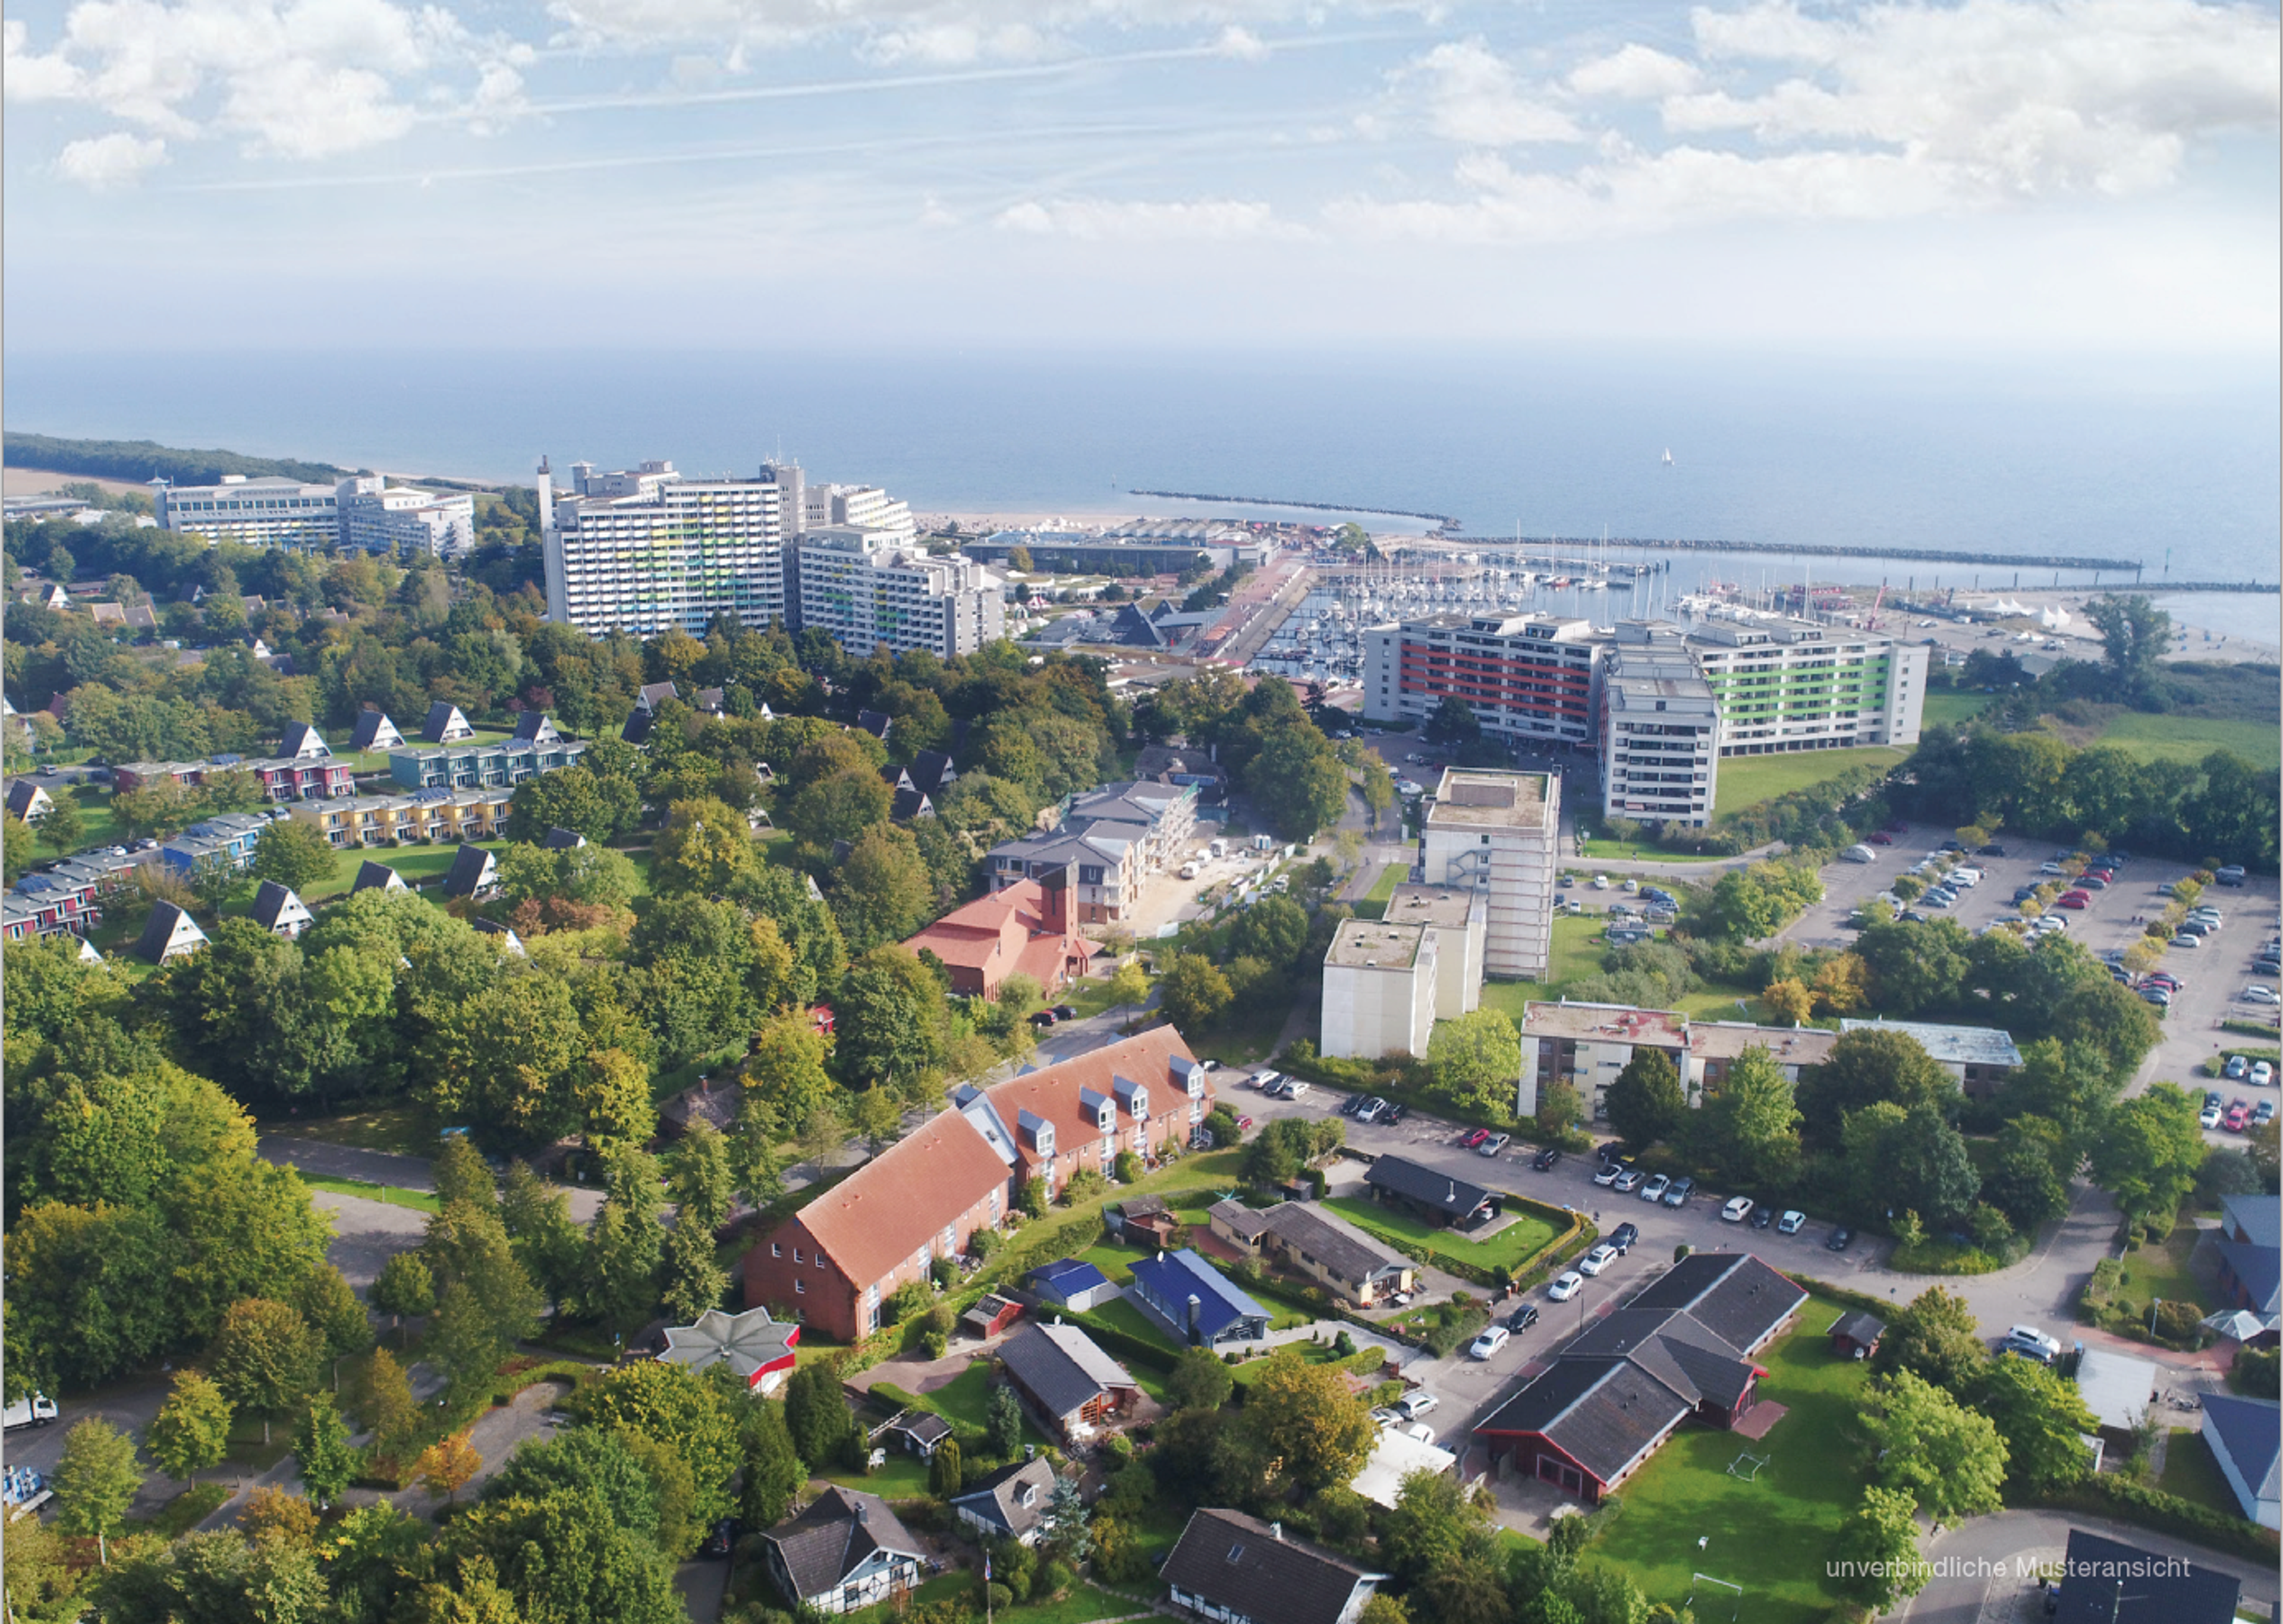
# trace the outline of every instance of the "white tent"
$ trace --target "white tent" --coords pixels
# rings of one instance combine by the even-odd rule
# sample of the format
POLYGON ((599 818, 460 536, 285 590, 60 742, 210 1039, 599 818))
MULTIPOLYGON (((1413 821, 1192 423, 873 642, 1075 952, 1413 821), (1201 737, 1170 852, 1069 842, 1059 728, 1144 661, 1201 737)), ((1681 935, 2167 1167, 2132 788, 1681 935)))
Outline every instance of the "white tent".
POLYGON ((767 1395, 786 1378, 794 1367, 800 1327, 796 1324, 773 1321, 765 1309, 754 1309, 734 1316, 717 1309, 706 1309, 693 1325, 666 1330, 666 1348, 658 1355, 658 1360, 699 1369, 726 1362, 752 1389, 767 1395))

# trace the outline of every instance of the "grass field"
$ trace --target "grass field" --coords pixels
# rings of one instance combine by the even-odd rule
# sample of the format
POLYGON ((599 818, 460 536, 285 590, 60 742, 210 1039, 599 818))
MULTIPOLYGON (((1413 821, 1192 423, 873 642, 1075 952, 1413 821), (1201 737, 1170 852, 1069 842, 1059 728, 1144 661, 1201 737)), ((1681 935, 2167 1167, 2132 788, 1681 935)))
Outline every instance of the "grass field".
POLYGON ((2193 1226, 2178 1226, 2162 1244, 2144 1245, 2138 1250, 2128 1253, 2122 1261, 2123 1281, 2121 1295, 2142 1306, 2144 1319, 2147 1303, 2157 1297, 2168 1302, 2191 1301, 2204 1308, 2217 1302, 2215 1284, 2199 1278, 2189 1268, 2188 1261, 2200 1232, 2193 1226))
POLYGON ((1266 1060, 1273 1052, 1290 1011, 1285 1004, 1270 1004, 1251 1009, 1210 1035, 1189 1037, 1189 1048, 1197 1058, 1220 1061, 1224 1066, 1252 1065, 1266 1060))
POLYGON ((1548 974, 1544 982, 1485 981, 1482 990, 1482 1006, 1504 1012, 1519 1025, 1523 1016, 1525 1004, 1559 996, 1553 989, 1585 977, 1600 974, 1606 945, 1599 940, 1605 921, 1591 915, 1564 915, 1552 921, 1548 974))
POLYGON ((2154 714, 2123 710, 2112 717, 2096 742, 2118 747, 2141 760, 2200 762, 2214 750, 2225 749, 2253 763, 2272 769, 2283 765, 2283 734, 2271 721, 2154 714))
POLYGON ((1829 780, 1849 768, 1864 765, 1891 766, 1906 758, 1908 751, 1889 746, 1842 750, 1828 750, 1756 757, 1723 758, 1718 765, 1716 790, 1716 821, 1761 802, 1829 780))
POLYGON ((1589 859, 1615 860, 1636 860, 1679 863, 1717 863, 1726 859, 1718 853, 1676 852, 1648 843, 1622 843, 1605 838, 1593 838, 1581 842, 1583 857, 1589 859))
MULTIPOLYGON (((394 869, 409 885, 434 884, 449 871, 460 848, 452 844, 348 847, 337 852, 333 876, 302 893, 304 901, 312 903, 347 894, 363 861, 372 860, 394 869)), ((495 854, 505 850, 510 843, 498 840, 473 843, 495 854)), ((441 901, 440 893, 432 899, 441 901)))
POLYGON ((1922 724, 1928 725, 1939 723, 1956 726, 1979 714, 1990 703, 1991 695, 1975 692, 1928 692, 1923 700, 1922 724))
POLYGON ((312 1188, 389 1204, 403 1206, 432 1214, 440 1210, 437 1196, 430 1193, 303 1172, 303 1183, 312 1188))
POLYGON ((1445 1255, 1491 1270, 1502 1266, 1517 1273, 1554 1239, 1555 1232, 1552 1224, 1531 1214, 1524 1214, 1484 1241, 1470 1240, 1375 1201, 1352 1197, 1332 1197, 1321 1204, 1362 1227, 1406 1242, 1423 1243, 1445 1255))
POLYGON ((2231 1517, 2241 1516, 2240 1505, 2223 1474, 2211 1449, 2201 1433, 2183 1428, 2170 1429, 2164 1465, 2157 1488, 2231 1517))
MULTIPOLYGON (((1863 1365, 1833 1356, 1822 1333, 1840 1310, 1814 1299, 1803 1306, 1795 1329, 1760 1356, 1770 1374, 1759 1385, 1760 1396, 1788 1406, 1788 1412, 1760 1444, 1687 1423, 1620 1491, 1625 1512, 1589 1551, 1622 1567, 1641 1585, 1650 1602, 1681 1605, 1699 1572, 1742 1586, 1741 1616, 1773 1624, 1819 1624, 1843 1597, 1824 1576, 1840 1525, 1855 1504, 1866 1478, 1860 1450, 1849 1440, 1867 1378, 1863 1365), (1771 1458, 1750 1482, 1726 1470, 1743 1449, 1771 1458)), ((1724 1605, 1699 1615, 1726 1617, 1724 1605)))
POLYGON ((1410 871, 1406 866, 1399 864, 1389 866, 1383 870, 1369 890, 1353 905, 1357 917, 1374 919, 1382 918, 1397 886, 1405 882, 1410 871))

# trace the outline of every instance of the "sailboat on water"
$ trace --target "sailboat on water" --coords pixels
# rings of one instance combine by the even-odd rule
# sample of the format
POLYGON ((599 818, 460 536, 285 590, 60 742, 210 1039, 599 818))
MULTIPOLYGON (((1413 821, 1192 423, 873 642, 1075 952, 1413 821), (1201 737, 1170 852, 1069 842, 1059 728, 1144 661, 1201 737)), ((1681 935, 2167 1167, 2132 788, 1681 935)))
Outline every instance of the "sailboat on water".
POLYGON ((1670 468, 1673 463, 1672 455, 1668 447, 1664 452, 1662 461, 1663 466, 1670 468))

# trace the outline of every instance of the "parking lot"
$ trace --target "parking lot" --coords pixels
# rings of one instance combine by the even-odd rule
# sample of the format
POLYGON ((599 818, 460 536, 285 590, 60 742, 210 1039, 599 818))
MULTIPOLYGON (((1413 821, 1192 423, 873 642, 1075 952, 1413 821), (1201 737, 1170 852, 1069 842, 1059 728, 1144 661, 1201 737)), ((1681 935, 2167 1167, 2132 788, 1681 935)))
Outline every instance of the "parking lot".
MULTIPOLYGON (((2250 967, 2261 944, 2279 930, 2279 893, 2276 879, 2253 874, 2242 887, 2209 887, 2202 899, 2222 910, 2225 922, 2199 947, 2168 949, 2161 967, 2183 983, 2172 1005, 2163 1014, 2163 1038, 2143 1067, 2135 1089, 2162 1079, 2195 1090, 2220 1087, 2233 1098, 2242 1086, 2204 1077, 2201 1063, 2222 1049, 2262 1046, 2258 1037, 2221 1030, 2225 1020, 2273 1021, 2276 1008, 2243 1000, 2248 985, 2277 985, 2276 976, 2256 975, 2250 967)), ((1844 948, 1857 934, 1845 921, 1859 905, 1882 892, 1951 835, 1949 830, 1911 825, 1866 866, 1838 861, 1821 871, 1827 897, 1780 935, 1808 947, 1844 948)), ((2124 949, 2144 935, 2142 921, 2160 915, 2168 902, 2159 888, 2189 874, 2187 864, 2137 856, 2118 871, 2116 882, 2082 911, 2055 913, 2069 921, 2068 936, 2093 954, 2124 949)), ((1930 918, 1951 918, 1970 932, 2016 913, 2011 899, 2017 888, 2039 882, 2038 867, 2054 855, 2051 843, 2000 836, 2006 856, 1974 858, 1986 877, 1946 909, 1914 904, 1930 918)), ((2230 1138, 2215 1131, 2215 1143, 2230 1138)))

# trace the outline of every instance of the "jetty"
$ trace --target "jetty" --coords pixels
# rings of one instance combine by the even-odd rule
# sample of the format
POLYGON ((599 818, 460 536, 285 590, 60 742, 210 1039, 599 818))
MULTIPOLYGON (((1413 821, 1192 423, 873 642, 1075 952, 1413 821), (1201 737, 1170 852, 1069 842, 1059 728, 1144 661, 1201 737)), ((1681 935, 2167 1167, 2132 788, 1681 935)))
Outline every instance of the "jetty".
MULTIPOLYGON (((2144 563, 2111 557, 1981 553, 1965 550, 1897 548, 1876 546, 1696 538, 1525 538, 1522 548, 1573 547, 1611 554, 1625 551, 1689 551, 1796 556, 1891 560, 1906 563, 1962 563, 1987 568, 2046 569, 2102 573, 2141 573, 2144 563)), ((1515 552, 1518 545, 1512 536, 1436 537, 1439 543, 1488 551, 1515 552)))
POLYGON ((1446 529, 1455 529, 1461 522, 1456 517, 1441 514, 1360 505, 1279 498, 1139 489, 1130 489, 1128 494, 1167 500, 1300 509, 1334 513, 1346 513, 1381 517, 1415 518, 1432 522, 1446 529))

